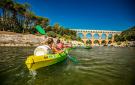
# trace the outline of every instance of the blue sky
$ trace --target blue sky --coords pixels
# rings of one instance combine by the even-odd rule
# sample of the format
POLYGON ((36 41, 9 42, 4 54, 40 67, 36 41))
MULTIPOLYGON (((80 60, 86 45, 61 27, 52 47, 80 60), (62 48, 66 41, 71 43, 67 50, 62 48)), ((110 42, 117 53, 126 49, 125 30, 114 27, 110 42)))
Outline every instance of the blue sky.
POLYGON ((135 8, 133 5, 134 1, 132 0, 15 0, 22 3, 27 2, 30 4, 31 4, 32 10, 37 15, 46 17, 50 19, 50 25, 55 25, 53 24, 58 23, 66 28, 84 29, 99 30, 124 30, 129 28, 130 27, 135 26, 135 14, 134 10, 135 8))

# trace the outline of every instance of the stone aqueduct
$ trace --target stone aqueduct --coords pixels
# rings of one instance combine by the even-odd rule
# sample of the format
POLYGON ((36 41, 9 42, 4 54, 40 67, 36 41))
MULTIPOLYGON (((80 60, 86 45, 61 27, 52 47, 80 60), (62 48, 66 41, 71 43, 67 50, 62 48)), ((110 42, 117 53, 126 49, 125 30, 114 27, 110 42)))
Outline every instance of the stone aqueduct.
POLYGON ((105 41, 107 45, 109 41, 110 42, 113 44, 114 40, 114 35, 117 34, 119 35, 121 32, 122 31, 116 31, 102 30, 85 30, 75 29, 71 29, 77 32, 77 34, 78 36, 80 32, 83 36, 83 38, 82 39, 85 44, 87 40, 92 40, 91 41, 92 45, 94 45, 94 41, 97 40, 98 40, 99 44, 101 44, 103 40, 106 40, 105 41), (97 34, 98 34, 99 38, 97 39, 95 39, 94 35, 97 34), (92 36, 90 37, 92 38, 88 39, 86 35, 89 34, 92 36), (104 39, 103 38, 102 40, 102 35, 105 34, 106 38, 104 39), (111 39, 108 39, 108 38, 111 33, 111 36, 112 34, 111 39))

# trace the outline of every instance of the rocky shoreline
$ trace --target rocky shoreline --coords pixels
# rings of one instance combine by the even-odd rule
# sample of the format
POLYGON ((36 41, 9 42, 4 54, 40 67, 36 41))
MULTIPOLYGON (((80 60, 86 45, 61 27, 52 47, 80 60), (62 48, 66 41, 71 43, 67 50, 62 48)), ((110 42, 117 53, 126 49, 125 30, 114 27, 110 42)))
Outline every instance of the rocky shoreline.
POLYGON ((46 37, 44 35, 40 36, 29 34, 4 34, 0 33, 0 46, 38 46, 44 44, 42 43, 46 41, 46 37))

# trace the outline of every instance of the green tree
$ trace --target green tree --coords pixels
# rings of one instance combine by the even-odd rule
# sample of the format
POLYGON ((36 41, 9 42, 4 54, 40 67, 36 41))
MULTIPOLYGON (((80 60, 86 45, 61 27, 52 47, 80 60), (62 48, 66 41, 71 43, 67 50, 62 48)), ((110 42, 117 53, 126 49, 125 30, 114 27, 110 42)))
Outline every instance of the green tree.
POLYGON ((64 34, 63 37, 68 40, 71 40, 71 36, 64 34))
POLYGON ((114 34, 114 39, 116 42, 120 41, 120 37, 117 33, 115 36, 114 34))
POLYGON ((87 40, 86 43, 87 44, 92 44, 91 40, 87 40))
POLYGON ((3 14, 2 20, 2 24, 1 22, 2 27, 1 30, 6 31, 8 30, 9 26, 8 22, 9 23, 8 17, 9 18, 11 11, 13 8, 14 2, 11 0, 1 0, 0 3, 0 7, 2 10, 2 16, 3 14), (7 29, 7 27, 8 27, 8 28, 7 29))
POLYGON ((52 31, 48 31, 50 32, 47 32, 47 34, 50 38, 51 37, 55 38, 56 37, 56 33, 52 31))
POLYGON ((97 40, 94 41, 95 44, 99 44, 99 41, 97 40))
POLYGON ((76 37, 76 32, 68 29, 69 28, 65 28, 59 25, 58 23, 54 24, 54 26, 49 26, 49 19, 44 17, 35 15, 31 10, 31 8, 30 4, 26 3, 21 4, 21 3, 16 2, 13 0, 0 0, 0 9, 2 10, 0 22, 0 30, 5 31, 9 31, 23 33, 33 33, 34 35, 35 31, 34 27, 36 24, 37 21, 46 31, 48 35, 49 36, 54 37, 58 36, 59 37, 65 37, 67 39, 72 40, 70 39, 75 40, 81 40, 81 39, 76 37))
POLYGON ((76 40, 76 36, 72 34, 71 37, 72 40, 76 40))
POLYGON ((46 30, 46 32, 52 31, 52 26, 47 26, 45 30, 46 30))
POLYGON ((106 41, 104 40, 103 39, 101 43, 103 44, 106 44, 106 41))
POLYGON ((135 26, 132 27, 122 32, 121 35, 124 39, 124 42, 126 40, 130 41, 134 41, 135 39, 135 26))
POLYGON ((65 31, 64 27, 61 26, 60 29, 59 34, 63 36, 64 34, 64 29, 65 31))
POLYGON ((79 41, 83 41, 82 40, 79 36, 75 38, 77 39, 75 40, 79 41))
POLYGON ((57 22, 55 25, 54 23, 53 30, 54 32, 58 34, 60 30, 60 26, 57 22))

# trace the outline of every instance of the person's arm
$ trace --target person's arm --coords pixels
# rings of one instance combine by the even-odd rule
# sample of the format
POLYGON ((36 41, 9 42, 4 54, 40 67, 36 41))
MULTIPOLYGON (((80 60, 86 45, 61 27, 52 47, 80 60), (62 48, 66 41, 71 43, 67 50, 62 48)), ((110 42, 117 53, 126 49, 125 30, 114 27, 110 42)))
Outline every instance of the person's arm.
POLYGON ((53 53, 60 53, 64 51, 62 50, 58 50, 54 47, 52 47, 53 53))

